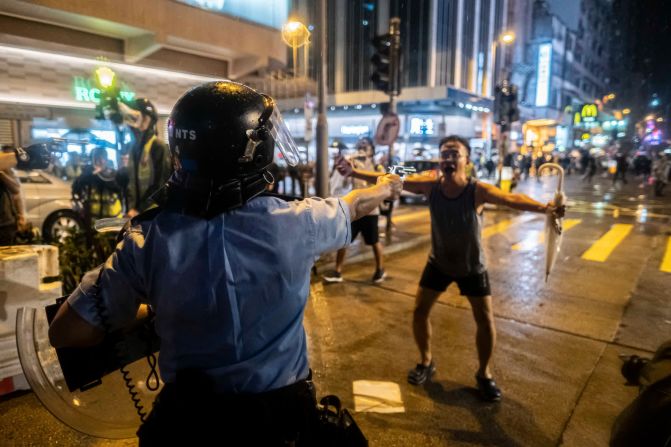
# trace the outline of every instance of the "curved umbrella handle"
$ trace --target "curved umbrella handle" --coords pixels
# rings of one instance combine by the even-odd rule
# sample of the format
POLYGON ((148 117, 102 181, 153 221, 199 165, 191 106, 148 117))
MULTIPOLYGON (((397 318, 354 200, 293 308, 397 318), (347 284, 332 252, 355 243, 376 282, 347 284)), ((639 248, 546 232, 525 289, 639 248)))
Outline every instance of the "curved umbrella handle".
POLYGON ((552 169, 558 171, 559 180, 557 187, 557 192, 563 192, 564 170, 559 164, 555 163, 544 163, 539 167, 538 172, 539 176, 543 171, 552 169))

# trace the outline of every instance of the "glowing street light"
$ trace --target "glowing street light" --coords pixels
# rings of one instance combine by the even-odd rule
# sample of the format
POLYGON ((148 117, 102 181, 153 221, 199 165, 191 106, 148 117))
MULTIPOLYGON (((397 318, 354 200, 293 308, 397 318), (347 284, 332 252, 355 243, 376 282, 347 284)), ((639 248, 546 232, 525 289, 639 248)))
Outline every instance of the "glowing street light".
POLYGON ((627 115, 631 113, 631 109, 627 108, 626 108, 622 110, 622 114, 625 115, 627 115))
POLYGON ((304 51, 305 56, 304 59, 306 67, 305 68, 307 73, 307 47, 310 41, 310 36, 311 34, 307 27, 302 23, 298 21, 293 20, 286 23, 282 28, 282 38, 285 43, 293 49, 293 64, 294 78, 297 74, 297 56, 298 48, 305 46, 306 47, 304 51))
POLYGON ((94 73, 96 82, 100 88, 105 90, 110 88, 114 85, 116 78, 115 72, 108 67, 103 66, 96 69, 94 73))
POLYGON ((499 38, 500 42, 507 45, 512 44, 515 40, 515 33, 512 31, 505 31, 499 38))

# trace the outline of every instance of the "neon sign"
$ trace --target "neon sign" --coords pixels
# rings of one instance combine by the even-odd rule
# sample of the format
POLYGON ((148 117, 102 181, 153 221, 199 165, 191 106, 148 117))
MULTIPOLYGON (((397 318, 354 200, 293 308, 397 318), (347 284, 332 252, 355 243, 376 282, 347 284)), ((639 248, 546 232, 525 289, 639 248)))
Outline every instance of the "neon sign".
POLYGON ((581 110, 581 116, 583 121, 588 122, 595 121, 598 115, 598 109, 596 104, 584 104, 581 110))
POLYGON ((548 106, 550 93, 551 70, 552 50, 552 43, 540 44, 538 50, 538 58, 537 77, 536 92, 535 105, 541 107, 548 106))
MULTIPOLYGON (((98 104, 100 101, 101 90, 92 85, 92 80, 77 76, 73 78, 73 95, 76 101, 81 102, 88 102, 98 104)), ((132 101, 136 96, 135 92, 131 91, 126 83, 122 83, 120 92, 119 93, 119 98, 124 101, 132 101)))

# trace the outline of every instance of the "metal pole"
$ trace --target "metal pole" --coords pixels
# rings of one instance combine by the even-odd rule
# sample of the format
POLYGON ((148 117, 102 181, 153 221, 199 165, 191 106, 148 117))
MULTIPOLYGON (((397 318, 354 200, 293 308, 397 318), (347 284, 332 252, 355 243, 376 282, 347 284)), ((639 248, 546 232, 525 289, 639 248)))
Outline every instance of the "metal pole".
MULTIPOLYGON (((390 19, 389 29, 389 33, 391 37, 390 65, 389 82, 389 112, 393 114, 397 114, 397 108, 396 97, 400 92, 400 18, 394 17, 390 19)), ((386 220, 386 233, 387 237, 391 237, 392 225, 392 218, 394 203, 390 202, 388 213, 386 220)), ((394 148, 394 140, 389 145, 388 152, 387 167, 393 166, 394 148)))
POLYGON ((328 124, 326 114, 327 68, 328 59, 327 56, 327 0, 319 0, 319 51, 320 57, 318 91, 318 112, 316 130, 316 143, 317 147, 316 162, 316 195, 320 197, 325 197, 329 196, 328 175, 328 124))

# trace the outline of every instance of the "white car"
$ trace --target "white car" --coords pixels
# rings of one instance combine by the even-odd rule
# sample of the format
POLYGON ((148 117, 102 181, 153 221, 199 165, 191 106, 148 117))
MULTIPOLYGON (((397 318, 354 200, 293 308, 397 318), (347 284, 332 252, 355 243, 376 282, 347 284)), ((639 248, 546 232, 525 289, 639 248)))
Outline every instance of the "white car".
POLYGON ((69 233, 82 227, 82 223, 79 217, 72 208, 71 191, 71 184, 41 170, 24 171, 16 170, 17 176, 20 180, 26 208, 26 220, 41 231, 44 242, 60 242, 69 233))

